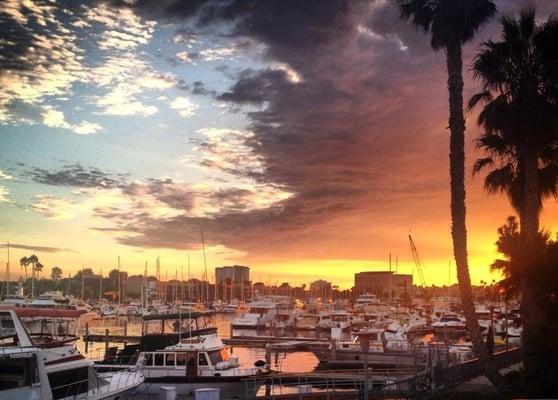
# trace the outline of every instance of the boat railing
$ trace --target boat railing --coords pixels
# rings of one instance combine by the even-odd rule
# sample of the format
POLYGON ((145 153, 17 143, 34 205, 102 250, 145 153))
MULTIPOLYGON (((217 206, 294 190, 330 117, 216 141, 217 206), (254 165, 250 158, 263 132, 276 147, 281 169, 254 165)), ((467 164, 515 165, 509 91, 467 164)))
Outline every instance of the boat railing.
POLYGON ((50 388, 53 393, 57 393, 59 397, 66 399, 81 400, 85 400, 93 396, 103 395, 132 387, 140 383, 143 378, 143 374, 139 371, 125 371, 113 373, 110 377, 106 377, 101 374, 96 374, 94 380, 85 379, 50 388))
POLYGON ((305 398, 305 394, 313 393, 314 394, 322 392, 330 395, 337 394, 351 396, 347 398, 354 398, 361 390, 363 383, 362 379, 353 375, 349 375, 342 377, 325 374, 318 377, 313 374, 280 374, 274 375, 255 377, 245 380, 246 399, 251 399, 258 398, 262 395, 266 398, 271 399, 287 395, 298 395, 305 398), (261 389, 264 393, 259 393, 261 389))
POLYGON ((35 352, 39 350, 38 346, 34 345, 30 345, 32 346, 14 346, 0 347, 0 354, 5 355, 13 354, 18 353, 28 353, 35 352))

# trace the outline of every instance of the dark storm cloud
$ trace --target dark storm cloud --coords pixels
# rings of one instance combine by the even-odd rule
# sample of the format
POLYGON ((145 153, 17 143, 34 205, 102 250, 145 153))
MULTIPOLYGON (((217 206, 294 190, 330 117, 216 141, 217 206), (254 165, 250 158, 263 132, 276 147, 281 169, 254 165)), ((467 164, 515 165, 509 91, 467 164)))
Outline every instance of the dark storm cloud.
POLYGON ((65 186, 87 188, 112 189, 117 188, 125 188, 127 184, 127 174, 115 174, 103 171, 94 167, 84 167, 78 163, 72 165, 66 165, 58 169, 49 170, 41 168, 35 167, 23 172, 23 176, 37 183, 56 186, 65 186))
MULTIPOLYGON (((263 172, 251 175, 258 183, 277 185, 292 193, 291 197, 264 210, 228 210, 207 218, 178 217, 154 220, 133 221, 117 211, 106 216, 119 223, 119 227, 130 234, 119 238, 123 243, 136 246, 184 248, 199 243, 199 226, 204 226, 208 238, 229 247, 250 251, 262 246, 262 237, 274 236, 266 252, 271 256, 282 253, 285 248, 304 247, 304 241, 325 233, 321 229, 322 224, 342 217, 350 212, 381 210, 386 207, 381 201, 402 206, 401 198, 411 199, 413 195, 386 187, 381 180, 391 178, 400 161, 399 152, 419 152, 424 147, 412 140, 416 133, 411 129, 427 129, 430 125, 416 119, 424 112, 436 113, 444 109, 443 97, 422 108, 427 101, 424 96, 439 96, 438 92, 424 89, 432 86, 431 78, 441 76, 443 64, 435 68, 438 61, 410 27, 399 22, 395 8, 390 3, 378 4, 365 2, 323 1, 288 2, 283 1, 209 2, 184 11, 195 26, 205 26, 222 21, 232 24, 232 36, 248 38, 264 44, 266 60, 285 64, 285 68, 248 69, 232 77, 236 80, 227 91, 218 95, 218 99, 237 106, 254 105, 259 109, 246 112, 253 136, 245 139, 245 144, 262 159, 263 172), (376 32, 366 26, 376 18, 385 25, 376 32), (422 76, 411 76, 418 64, 425 68, 422 76), (393 116, 406 108, 408 122, 393 116), (401 27, 404 31, 390 30, 393 25, 401 27), (423 90, 423 99, 416 95, 423 90)), ((406 181, 395 177, 392 182, 394 189, 406 181)), ((199 147, 210 152, 212 143, 198 143, 199 147)), ((410 174, 413 168, 402 164, 399 173, 407 168, 410 174)), ((445 165, 437 158, 433 164, 445 165)), ((444 87, 442 79, 439 92, 443 93, 444 87)), ((171 2, 166 2, 165 11, 171 2)))
POLYGON ((32 251, 35 252, 53 253, 66 252, 76 253, 76 251, 71 249, 43 246, 38 246, 21 244, 11 243, 9 245, 5 244, 0 245, 0 248, 13 248, 32 251))
POLYGON ((256 71, 249 69, 241 73, 238 80, 231 88, 229 92, 223 93, 216 98, 221 100, 228 101, 239 104, 261 104, 265 101, 270 100, 272 96, 276 95, 280 92, 286 93, 293 89, 293 85, 287 80, 285 71, 279 70, 270 70, 256 71))
MULTIPOLYGON (((449 211, 438 203, 447 196, 447 92, 444 53, 430 50, 428 37, 398 17, 395 2, 347 1, 224 0, 187 2, 168 0, 160 2, 139 1, 133 6, 138 13, 184 22, 183 40, 194 40, 214 27, 216 33, 238 40, 262 44, 264 60, 273 64, 260 70, 249 69, 239 73, 223 69, 225 75, 235 81, 216 98, 235 107, 248 106, 246 113, 253 136, 245 138, 244 142, 262 161, 262 172, 253 174, 240 168, 230 173, 249 175, 259 183, 277 185, 293 195, 265 209, 233 209, 205 218, 182 216, 164 219, 130 219, 118 211, 108 215, 124 233, 119 241, 133 246, 185 248, 199 244, 199 227, 204 228, 210 241, 241 250, 257 252, 272 257, 297 254, 302 257, 312 256, 312 243, 325 236, 334 241, 382 241, 382 229, 374 226, 375 222, 390 220, 391 225, 430 224, 435 217, 446 223, 449 211), (335 223, 356 214, 361 225, 335 223), (421 211, 409 211, 411 203, 421 211)), ((467 66, 479 42, 498 32, 497 22, 493 22, 480 32, 474 43, 466 47, 465 72, 468 90, 473 91, 467 66)), ((355 254, 350 247, 329 249, 327 257, 371 257, 372 247, 362 245, 355 254)), ((515 11, 522 1, 498 1, 504 11, 515 11)), ((542 14, 557 6, 553 1, 537 2, 542 14)), ((212 144, 201 142, 198 147, 210 152, 212 144)), ((227 196, 246 198, 242 193, 231 193, 227 196)))

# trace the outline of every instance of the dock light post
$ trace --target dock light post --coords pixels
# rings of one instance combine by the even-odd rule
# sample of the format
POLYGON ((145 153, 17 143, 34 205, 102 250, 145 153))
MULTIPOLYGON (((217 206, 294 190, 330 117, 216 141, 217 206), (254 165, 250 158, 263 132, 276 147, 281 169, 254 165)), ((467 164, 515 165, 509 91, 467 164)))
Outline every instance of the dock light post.
POLYGON ((363 354, 364 376, 363 375, 364 383, 364 393, 363 400, 369 400, 368 374, 368 363, 367 358, 369 351, 370 335, 377 335, 377 332, 374 332, 363 329, 356 333, 363 354))

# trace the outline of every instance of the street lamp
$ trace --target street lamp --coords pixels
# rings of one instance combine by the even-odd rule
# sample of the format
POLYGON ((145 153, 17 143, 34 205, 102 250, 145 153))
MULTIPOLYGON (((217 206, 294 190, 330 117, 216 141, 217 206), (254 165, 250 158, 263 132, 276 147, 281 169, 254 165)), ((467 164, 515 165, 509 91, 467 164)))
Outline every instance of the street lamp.
POLYGON ((356 333, 361 349, 363 353, 364 375, 364 400, 369 400, 368 375, 368 357, 370 341, 371 336, 377 337, 378 333, 377 330, 362 329, 356 333))

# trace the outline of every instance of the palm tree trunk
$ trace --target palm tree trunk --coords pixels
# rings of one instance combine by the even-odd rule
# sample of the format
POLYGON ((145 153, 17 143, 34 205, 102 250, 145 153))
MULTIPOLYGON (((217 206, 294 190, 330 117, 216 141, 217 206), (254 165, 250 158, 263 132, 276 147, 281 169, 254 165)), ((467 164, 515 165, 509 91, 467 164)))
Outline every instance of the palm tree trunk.
POLYGON ((480 356, 482 349, 482 344, 478 322, 475 312, 467 256, 467 245, 465 193, 465 155, 464 146, 465 122, 463 110, 462 50, 460 41, 457 37, 449 42, 446 49, 446 56, 448 76, 449 103, 450 113, 449 119, 450 137, 450 170, 452 235, 454 255, 456 263, 457 275, 461 296, 461 303, 466 321, 467 329, 472 340, 474 353, 480 356))
MULTIPOLYGON (((536 289, 528 279, 522 279, 522 318, 524 322, 523 342, 525 377, 531 388, 528 388, 529 394, 537 394, 538 387, 537 383, 545 373, 546 366, 540 359, 546 350, 540 346, 545 340, 544 330, 546 330, 543 312, 538 304, 536 289)), ((533 268, 533 257, 536 251, 535 245, 537 240, 539 227, 540 195, 538 177, 538 157, 533 151, 527 148, 522 155, 524 186, 524 198, 521 225, 521 235, 525 252, 523 262, 526 269, 533 268)))
POLYGON ((31 299, 35 298, 34 297, 34 264, 32 264, 31 277, 31 299))

